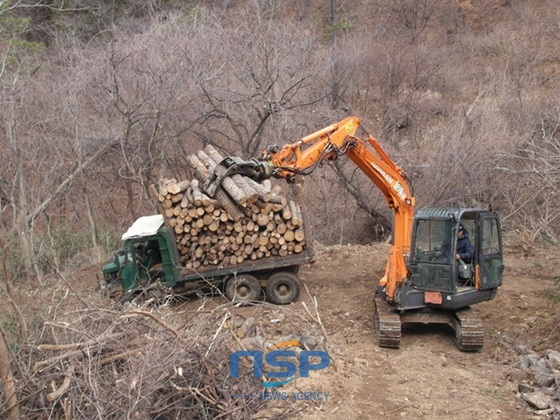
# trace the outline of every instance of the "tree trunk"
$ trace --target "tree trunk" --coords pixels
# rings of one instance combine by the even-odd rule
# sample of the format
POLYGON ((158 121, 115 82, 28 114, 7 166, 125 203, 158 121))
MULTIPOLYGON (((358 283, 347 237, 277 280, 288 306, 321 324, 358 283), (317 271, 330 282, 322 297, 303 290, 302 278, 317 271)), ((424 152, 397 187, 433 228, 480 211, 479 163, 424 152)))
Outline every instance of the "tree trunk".
POLYGON ((15 381, 10 366, 11 356, 3 329, 0 326, 0 377, 2 384, 2 388, 5 401, 2 404, 3 410, 7 420, 20 420, 19 405, 17 397, 15 381))
POLYGON ((95 249, 96 257, 96 261, 97 263, 101 262, 101 254, 99 249, 99 245, 97 239, 97 229, 94 216, 93 215, 93 210, 89 198, 87 191, 85 191, 84 194, 85 201, 87 212, 88 219, 90 226, 90 231, 92 242, 93 248, 95 249))
POLYGON ((27 197, 26 183, 24 167, 22 159, 21 152, 14 129, 15 122, 12 115, 7 125, 7 133, 12 150, 17 160, 16 169, 16 175, 18 190, 17 204, 14 208, 17 213, 16 220, 16 226, 22 257, 24 268, 23 276, 30 281, 36 273, 33 256, 32 247, 32 243, 30 239, 30 234, 26 218, 29 212, 29 207, 27 197))

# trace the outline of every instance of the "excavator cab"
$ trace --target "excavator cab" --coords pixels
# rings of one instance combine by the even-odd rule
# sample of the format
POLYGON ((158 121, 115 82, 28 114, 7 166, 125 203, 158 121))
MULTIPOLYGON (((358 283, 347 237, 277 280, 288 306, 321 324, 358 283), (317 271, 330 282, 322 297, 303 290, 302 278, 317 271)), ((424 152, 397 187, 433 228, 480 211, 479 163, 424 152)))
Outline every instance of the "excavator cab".
POLYGON ((502 283, 503 264, 499 217, 494 212, 478 209, 425 209, 417 212, 414 220, 411 252, 408 263, 409 279, 401 292, 400 309, 420 308, 426 306, 454 310, 491 299, 495 296, 496 290, 502 283), (469 261, 456 260, 459 224, 464 227, 464 233, 472 244, 473 252, 469 261))
POLYGON ((401 312, 400 320, 386 308, 381 300, 375 299, 378 310, 376 314, 380 344, 387 347, 398 347, 400 339, 400 323, 444 323, 450 325, 455 331, 455 338, 458 348, 467 351, 477 351, 482 348, 484 332, 482 322, 470 305, 493 299, 501 283, 504 268, 503 261, 500 222, 496 213, 480 209, 424 209, 416 212, 413 224, 411 250, 408 260, 408 278, 402 285, 395 300, 396 309, 401 312), (472 245, 473 251, 470 261, 456 260, 459 225, 463 228, 472 245))

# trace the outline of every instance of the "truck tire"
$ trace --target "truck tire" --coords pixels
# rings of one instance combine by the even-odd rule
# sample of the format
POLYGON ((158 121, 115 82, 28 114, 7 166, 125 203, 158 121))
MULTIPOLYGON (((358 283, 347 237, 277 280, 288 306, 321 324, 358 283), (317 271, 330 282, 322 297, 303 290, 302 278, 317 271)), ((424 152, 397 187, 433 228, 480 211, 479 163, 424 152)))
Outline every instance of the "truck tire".
POLYGON ((235 303, 239 303, 246 304, 258 300, 261 293, 261 287, 259 281, 253 276, 246 274, 241 274, 230 278, 226 283, 225 290, 225 294, 228 299, 235 303))
POLYGON ((295 301, 299 297, 300 289, 299 279, 295 274, 288 272, 281 272, 272 275, 268 280, 265 288, 266 296, 270 302, 279 305, 284 305, 295 301))

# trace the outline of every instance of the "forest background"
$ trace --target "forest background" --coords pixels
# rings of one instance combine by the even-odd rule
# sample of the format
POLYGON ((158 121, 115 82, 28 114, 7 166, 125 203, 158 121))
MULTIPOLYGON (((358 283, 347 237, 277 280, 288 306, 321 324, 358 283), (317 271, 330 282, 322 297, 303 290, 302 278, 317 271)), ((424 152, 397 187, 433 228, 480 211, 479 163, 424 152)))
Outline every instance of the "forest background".
MULTIPOLYGON (((113 306, 100 298, 93 286, 100 262, 116 249, 123 232, 137 217, 158 212, 147 187, 165 177, 188 178, 185 157, 211 143, 225 155, 256 157, 269 145, 290 143, 353 114, 357 117, 404 171, 413 186, 418 207, 483 207, 500 213, 508 250, 525 253, 546 247, 546 258, 558 256, 560 227, 560 2, 553 0, 201 0, 0 1, 0 243, 3 311, 0 326, 1 414, 11 418, 107 418, 121 418, 148 410, 153 419, 200 410, 200 418, 219 415, 246 418, 262 408, 262 401, 234 401, 218 392, 247 393, 256 389, 249 380, 221 388, 216 380, 228 381, 222 364, 239 342, 215 331, 223 312, 189 316, 180 329, 155 313, 113 306), (63 354, 46 357, 55 349, 63 354)), ((370 244, 390 238, 392 215, 379 191, 346 158, 326 165, 305 178, 306 204, 315 239, 323 245, 370 244)), ((539 296, 539 310, 552 314, 545 300, 559 302, 557 262, 538 275, 556 282, 555 290, 539 296)), ((559 326, 557 318, 544 324, 549 339, 559 326)), ((341 274, 339 280, 351 273, 340 263, 341 274)), ((386 255, 382 244, 375 255, 386 255)))
MULTIPOLYGON (((39 276, 87 247, 114 248, 121 234, 136 217, 157 212, 146 187, 163 177, 186 177, 185 156, 211 143, 224 153, 256 158, 267 145, 289 143, 352 114, 358 116, 411 180, 419 207, 438 206, 481 207, 500 212, 506 232, 521 244, 547 243, 557 245, 560 231, 559 187, 560 177, 560 47, 560 6, 554 0, 443 1, 438 0, 312 1, 121 1, 2 2, 0 10, 0 141, 2 164, 0 168, 0 218, 3 241, 10 246, 11 271, 39 276)), ((388 237, 392 217, 379 191, 350 163, 338 161, 306 178, 309 211, 316 239, 325 244, 367 243, 388 237)))

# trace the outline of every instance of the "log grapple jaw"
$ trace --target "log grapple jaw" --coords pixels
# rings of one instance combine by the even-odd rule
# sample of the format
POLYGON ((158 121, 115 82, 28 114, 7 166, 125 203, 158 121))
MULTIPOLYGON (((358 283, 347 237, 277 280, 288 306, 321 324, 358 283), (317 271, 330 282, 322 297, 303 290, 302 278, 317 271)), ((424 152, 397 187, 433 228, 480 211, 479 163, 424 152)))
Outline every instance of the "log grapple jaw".
POLYGON ((238 174, 248 177, 259 183, 266 179, 276 176, 277 168, 266 162, 255 159, 244 160, 238 157, 232 156, 228 156, 223 159, 214 169, 211 175, 203 185, 203 189, 210 197, 214 197, 217 189, 221 184, 224 178, 238 174))

